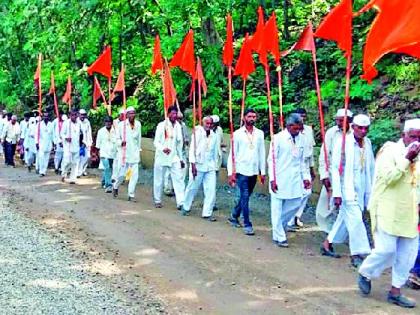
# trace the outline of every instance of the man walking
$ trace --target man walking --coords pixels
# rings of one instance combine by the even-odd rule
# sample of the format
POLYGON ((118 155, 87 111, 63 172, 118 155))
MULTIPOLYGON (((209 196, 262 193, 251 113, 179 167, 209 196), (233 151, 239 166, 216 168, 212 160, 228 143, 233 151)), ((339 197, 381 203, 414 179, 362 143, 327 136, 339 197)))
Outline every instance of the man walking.
POLYGON ((417 255, 418 245, 418 232, 417 227, 419 218, 418 207, 418 181, 420 166, 418 155, 420 151, 420 119, 406 121, 402 138, 397 143, 387 142, 378 153, 374 185, 372 192, 372 199, 369 206, 375 242, 375 247, 359 268, 359 274, 358 283, 361 293, 365 295, 369 294, 371 290, 371 279, 377 278, 387 268, 392 267, 392 285, 387 297, 388 302, 407 308, 413 308, 416 304, 401 294, 401 289, 405 284, 408 278, 410 270, 413 266, 417 255))
POLYGON ((63 124, 61 132, 61 137, 63 140, 63 150, 62 173, 62 182, 65 182, 65 179, 70 175, 70 184, 75 184, 78 168, 80 157, 80 145, 83 135, 81 131, 81 125, 77 118, 78 114, 77 110, 73 109, 70 114, 70 119, 67 119, 63 124))
POLYGON ((63 126, 63 122, 67 119, 67 116, 63 114, 63 113, 60 109, 59 116, 55 118, 52 124, 52 128, 53 132, 52 134, 54 147, 54 163, 55 173, 58 174, 60 173, 62 160, 63 158, 63 140, 61 137, 61 131, 63 126))
POLYGON ((118 188, 125 178, 129 179, 128 190, 128 201, 136 202, 135 195, 135 190, 138 180, 138 172, 140 160, 141 144, 141 123, 135 119, 135 109, 132 107, 128 107, 126 111, 127 113, 127 119, 119 123, 117 134, 117 143, 120 147, 121 153, 119 164, 120 168, 118 177, 115 181, 113 187, 113 195, 115 199, 118 195, 118 188))
POLYGON ((202 183, 204 194, 204 199, 202 213, 202 218, 206 219, 212 222, 217 220, 213 216, 213 208, 216 196, 216 166, 218 154, 218 143, 216 134, 212 130, 212 118, 208 116, 203 119, 203 126, 197 126, 194 131, 192 137, 192 141, 189 152, 190 170, 189 182, 186 189, 182 215, 188 215, 191 209, 191 205, 198 190, 202 183))
POLYGON ((49 120, 49 113, 44 111, 43 116, 43 120, 39 122, 37 127, 38 129, 36 135, 36 147, 38 152, 38 156, 39 162, 38 160, 39 173, 41 177, 44 177, 46 174, 49 162, 50 155, 52 148, 53 141, 52 136, 52 124, 49 120))
POLYGON ((265 183, 265 174, 266 162, 264 136, 263 132, 254 126, 257 119, 257 113, 252 109, 247 109, 244 113, 244 126, 234 132, 234 142, 235 166, 232 162, 232 147, 229 155, 227 168, 228 170, 228 178, 229 184, 233 187, 237 185, 239 193, 236 205, 232 211, 228 220, 232 226, 238 228, 242 226, 239 221, 240 214, 243 214, 244 224, 244 233, 250 236, 255 234, 250 219, 249 200, 257 181, 258 174, 261 176, 261 182, 265 183), (236 168, 236 172, 234 172, 234 165, 236 168))
POLYGON ((87 118, 87 113, 84 109, 80 109, 79 114, 79 120, 81 128, 83 135, 83 141, 81 145, 81 149, 77 176, 88 176, 86 171, 90 157, 91 151, 91 147, 93 143, 91 124, 87 118))
POLYGON ((105 190, 106 193, 112 193, 112 182, 111 180, 113 163, 116 157, 116 150, 117 132, 113 126, 113 122, 112 117, 108 116, 104 119, 105 126, 101 128, 98 132, 96 140, 96 147, 98 148, 101 161, 103 166, 103 174, 105 190))
POLYGON ((37 127, 36 118, 32 116, 29 120, 29 125, 24 136, 24 141, 25 155, 24 153, 25 163, 30 173, 32 169, 35 162, 37 150, 36 147, 36 143, 35 138, 37 127))
POLYGON ((311 185, 311 176, 305 160, 305 139, 301 132, 301 126, 303 121, 300 115, 294 113, 289 116, 286 122, 286 129, 277 134, 274 138, 271 144, 268 159, 267 158, 270 184, 271 206, 271 215, 273 238, 273 242, 280 247, 287 247, 289 246, 284 228, 285 228, 289 221, 294 218, 301 205, 306 190, 310 189, 311 185))
POLYGON ((5 157, 5 161, 6 165, 10 166, 15 167, 14 156, 15 156, 16 148, 18 142, 20 138, 20 127, 17 121, 17 115, 12 115, 10 120, 3 128, 3 134, 1 138, 2 142, 4 145, 5 157))
POLYGON ((168 108, 167 116, 168 118, 158 124, 155 134, 154 142, 155 150, 154 173, 154 202, 156 208, 162 208, 162 191, 165 172, 170 172, 172 182, 175 193, 177 208, 181 211, 184 200, 184 192, 185 188, 184 177, 184 173, 185 163, 183 153, 183 139, 181 126, 177 120, 178 110, 176 106, 172 106, 168 108))

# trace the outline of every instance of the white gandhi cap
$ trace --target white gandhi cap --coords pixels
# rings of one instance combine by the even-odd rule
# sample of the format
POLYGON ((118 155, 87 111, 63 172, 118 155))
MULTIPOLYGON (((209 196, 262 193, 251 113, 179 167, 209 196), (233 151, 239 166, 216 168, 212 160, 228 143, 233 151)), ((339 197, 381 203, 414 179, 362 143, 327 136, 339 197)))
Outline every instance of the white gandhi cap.
MULTIPOLYGON (((338 117, 345 117, 345 112, 346 112, 344 108, 340 108, 342 109, 338 109, 336 115, 335 114, 336 119, 338 117)), ((353 113, 349 110, 347 110, 347 117, 353 117, 353 113)))
POLYGON ((86 110, 84 109, 80 109, 79 112, 79 114, 87 114, 86 110))
POLYGON ((404 132, 406 132, 410 130, 420 130, 420 120, 418 117, 417 119, 413 119, 405 121, 404 128, 404 132))
POLYGON ((371 120, 370 122, 370 118, 367 115, 361 114, 357 115, 356 115, 353 120, 353 124, 362 127, 366 127, 370 126, 371 120))
POLYGON ((221 120, 220 119, 218 115, 211 115, 213 116, 209 116, 212 118, 213 122, 213 123, 217 123, 221 120))
POLYGON ((131 112, 135 112, 135 111, 134 107, 131 106, 127 108, 126 111, 127 113, 131 112))

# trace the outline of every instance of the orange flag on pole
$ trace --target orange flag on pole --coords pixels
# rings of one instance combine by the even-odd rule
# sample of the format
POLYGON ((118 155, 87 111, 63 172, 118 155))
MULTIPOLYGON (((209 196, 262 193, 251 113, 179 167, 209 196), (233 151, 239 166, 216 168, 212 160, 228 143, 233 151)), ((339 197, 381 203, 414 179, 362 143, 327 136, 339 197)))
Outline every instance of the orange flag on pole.
POLYGON ((175 102, 177 97, 175 88, 172 79, 170 69, 167 63, 168 62, 165 62, 163 76, 164 76, 163 80, 164 98, 164 102, 165 112, 167 112, 168 107, 172 106, 175 102))
POLYGON ((50 95, 53 95, 54 106, 54 110, 57 118, 58 116, 59 118, 59 112, 57 98, 56 96, 55 81, 53 72, 51 72, 51 84, 49 92, 50 95))
POLYGON ((346 55, 351 54, 352 46, 352 23, 353 15, 352 0, 342 0, 337 6, 332 9, 329 13, 323 20, 318 28, 315 33, 316 37, 337 42, 338 47, 344 51, 346 55))
POLYGON ((162 71, 163 69, 163 64, 161 50, 160 39, 159 35, 156 35, 155 39, 154 48, 153 59, 152 66, 151 70, 152 74, 156 74, 157 71, 162 71))
POLYGON ((107 46, 103 52, 96 60, 92 65, 88 67, 87 71, 90 76, 94 73, 98 73, 106 77, 111 78, 112 74, 111 66, 112 62, 111 51, 111 47, 107 46))
POLYGON ((69 109, 71 109, 71 105, 72 97, 71 95, 72 91, 72 87, 71 78, 69 75, 67 82, 66 90, 62 98, 62 102, 67 104, 69 105, 69 109))
POLYGON ((268 38, 265 38, 265 27, 263 10, 261 6, 258 9, 258 21, 256 31, 252 37, 251 42, 251 47, 254 52, 258 53, 260 62, 266 69, 268 66, 267 54, 265 42, 268 38))
POLYGON ((42 60, 41 62, 42 56, 40 53, 38 57, 38 62, 35 74, 34 75, 34 80, 35 88, 39 90, 41 87, 41 66, 42 60))
POLYGON ((197 58, 197 63, 196 76, 195 76, 198 83, 198 86, 201 87, 205 96, 207 93, 207 87, 203 72, 200 58, 197 58))
POLYGON ((280 59, 279 40, 278 31, 275 12, 274 14, 274 11, 271 16, 267 22, 264 29, 264 36, 265 46, 266 50, 272 54, 274 58, 276 65, 280 65, 280 59))
POLYGON ((302 33, 298 40, 289 50, 282 52, 282 56, 286 56, 292 52, 294 50, 312 51, 315 50, 314 37, 313 29, 312 24, 310 21, 307 26, 302 33))
POLYGON ((232 66, 234 54, 233 43, 233 24, 231 15, 230 14, 227 16, 226 35, 226 39, 223 50, 223 64, 227 66, 232 66))
POLYGON ((123 66, 118 76, 118 78, 115 86, 112 93, 111 97, 111 101, 115 99, 116 95, 114 94, 117 92, 124 92, 125 88, 125 70, 123 66))
POLYGON ((407 54, 416 58, 420 58, 420 1, 416 0, 406 0, 402 1, 396 0, 373 0, 364 7, 360 12, 364 12, 373 7, 378 11, 378 13, 367 36, 366 42, 364 50, 363 65, 364 75, 361 77, 370 82, 377 75, 377 71, 374 66, 383 56, 389 53, 402 53, 407 54))
POLYGON ((194 44, 194 35, 191 29, 186 36, 183 42, 180 47, 176 52, 173 57, 170 63, 170 67, 180 67, 184 71, 190 74, 194 79, 195 69, 194 44))
POLYGON ((243 42, 239 56, 239 57, 236 64, 234 74, 236 76, 241 76, 243 80, 246 80, 251 73, 255 71, 255 67, 254 60, 252 55, 251 46, 251 40, 248 34, 249 33, 247 33, 243 42))
POLYGON ((101 98, 106 107, 107 105, 107 104, 105 96, 101 88, 98 80, 95 75, 94 80, 93 99, 92 107, 95 109, 97 108, 97 101, 101 98))

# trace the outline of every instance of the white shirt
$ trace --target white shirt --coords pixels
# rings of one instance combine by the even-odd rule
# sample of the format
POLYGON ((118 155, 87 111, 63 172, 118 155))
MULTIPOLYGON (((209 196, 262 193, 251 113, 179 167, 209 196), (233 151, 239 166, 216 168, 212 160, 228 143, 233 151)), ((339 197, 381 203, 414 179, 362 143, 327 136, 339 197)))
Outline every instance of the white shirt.
POLYGON ((301 133, 303 137, 304 141, 304 156, 306 167, 310 168, 315 166, 313 154, 315 143, 313 130, 311 126, 305 125, 304 124, 304 128, 301 133))
POLYGON ((223 135, 223 129, 219 126, 217 126, 216 130, 213 132, 216 134, 218 142, 218 155, 217 166, 217 170, 220 170, 222 163, 222 153, 223 135))
POLYGON ((157 165, 168 166, 172 166, 173 163, 179 162, 184 160, 183 153, 183 138, 181 125, 177 122, 174 124, 167 119, 158 124, 156 129, 154 141, 155 151, 155 162, 157 165), (162 151, 166 148, 168 148, 172 151, 168 154, 166 154, 162 151))
POLYGON ((58 118, 55 118, 52 124, 53 126, 53 134, 52 132, 53 138, 53 143, 56 145, 60 145, 58 144, 63 143, 63 140, 61 136, 61 131, 63 127, 64 121, 59 122, 58 118))
POLYGON ((24 120, 20 122, 20 127, 21 131, 20 138, 23 139, 24 139, 26 134, 26 130, 28 129, 29 125, 29 120, 27 121, 24 120))
POLYGON ((28 150, 34 153, 36 152, 36 147, 35 138, 37 127, 37 125, 34 117, 33 119, 26 130, 26 133, 24 137, 24 145, 25 149, 30 149, 28 150))
MULTIPOLYGON (((253 131, 250 135, 244 126, 234 132, 234 148, 236 173, 246 176, 265 175, 266 171, 266 160, 264 138, 264 133, 259 129, 253 126, 253 131)), ((228 163, 227 167, 229 177, 233 171, 232 166, 232 147, 228 159, 228 163)))
POLYGON ((134 127, 132 128, 128 119, 120 122, 118 126, 118 130, 116 135, 118 140, 117 141, 117 145, 122 149, 120 149, 122 153, 121 158, 125 157, 125 163, 140 163, 141 141, 141 123, 135 119, 134 123, 134 127), (124 148, 121 147, 122 141, 126 141, 125 156, 124 155, 124 148))
MULTIPOLYGON (((299 134, 293 139, 287 128, 274 136, 274 150, 275 172, 275 177, 278 189, 276 193, 272 192, 270 184, 270 193, 281 199, 288 199, 301 198, 304 193, 304 186, 303 181, 311 179, 308 166, 306 166, 304 153, 305 149, 305 139, 303 135, 299 134)), ((274 180, 273 159, 273 147, 271 142, 268 158, 267 157, 269 180, 270 182, 274 180)))
POLYGON ((91 125, 88 119, 86 117, 83 121, 80 119, 78 119, 80 123, 81 127, 81 130, 83 134, 83 142, 87 147, 91 147, 93 143, 92 132, 91 125))
POLYGON ((3 128, 3 132, 2 139, 10 143, 15 144, 17 143, 20 138, 20 127, 18 123, 12 124, 10 120, 3 128))
POLYGON ((117 133, 114 127, 112 126, 109 131, 106 127, 102 127, 98 132, 96 140, 96 146, 100 151, 100 157, 103 158, 109 159, 113 159, 116 157, 117 143, 117 133))
POLYGON ((218 148, 218 141, 217 136, 211 129, 208 136, 205 130, 202 126, 197 126, 192 136, 190 148, 189 153, 189 161, 196 164, 197 171, 204 172, 215 171, 217 170, 218 148), (194 148, 196 144, 197 149, 194 148), (196 140, 193 139, 196 138, 196 140))
POLYGON ((67 119, 67 120, 63 122, 63 124, 61 132, 61 137, 63 140, 63 149, 65 153, 75 153, 80 151, 80 143, 81 127, 80 122, 76 120, 76 122, 72 123, 71 119, 67 119), (65 139, 70 138, 71 138, 70 142, 69 142, 65 139))
POLYGON ((46 124, 44 120, 42 120, 37 126, 36 138, 36 143, 39 144, 39 151, 42 152, 50 152, 52 148, 53 139, 52 134, 53 128, 52 123, 48 121, 46 124))

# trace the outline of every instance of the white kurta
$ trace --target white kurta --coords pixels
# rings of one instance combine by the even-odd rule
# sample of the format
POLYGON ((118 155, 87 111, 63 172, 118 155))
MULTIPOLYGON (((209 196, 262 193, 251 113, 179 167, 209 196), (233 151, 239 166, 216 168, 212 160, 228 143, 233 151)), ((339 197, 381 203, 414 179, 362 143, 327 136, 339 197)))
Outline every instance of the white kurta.
POLYGON ((20 138, 20 134, 21 132, 20 127, 18 123, 12 124, 11 122, 7 122, 7 123, 3 128, 3 132, 2 137, 3 141, 6 141, 12 144, 17 144, 20 138))
POLYGON ((36 152, 37 154, 35 136, 36 135, 37 125, 34 117, 33 120, 31 120, 29 125, 24 136, 25 159, 25 162, 27 166, 33 166, 31 165, 35 162, 36 152))
POLYGON ((82 141, 86 148, 84 156, 80 156, 78 168, 78 176, 82 176, 86 171, 90 157, 90 153, 91 147, 93 143, 92 132, 91 126, 89 121, 86 117, 83 121, 79 119, 78 119, 80 123, 81 127, 81 131, 83 135, 83 139, 82 141))
POLYGON ((192 173, 192 169, 190 166, 190 175, 185 194, 185 199, 183 207, 185 211, 190 211, 193 200, 201 184, 203 184, 204 196, 202 215, 204 217, 210 217, 213 212, 213 207, 215 202, 216 192, 216 174, 219 150, 219 141, 216 134, 211 130, 208 135, 203 127, 197 126, 194 135, 193 133, 189 154, 189 160, 191 164, 195 164, 197 171, 197 175, 194 179, 192 173))
POLYGON ((21 131, 20 138, 24 140, 27 130, 29 127, 29 119, 28 121, 24 120, 20 122, 20 127, 21 131))
POLYGON ((79 121, 73 122, 68 118, 63 124, 61 132, 61 137, 63 140, 63 151, 62 172, 62 176, 66 177, 71 170, 70 178, 70 182, 74 182, 76 179, 78 169, 78 165, 80 158, 80 144, 81 126, 79 121))
POLYGON ((38 130, 36 134, 36 142, 39 146, 38 153, 38 157, 39 161, 38 162, 39 172, 41 175, 45 175, 47 170, 49 161, 50 153, 52 149, 53 139, 52 134, 53 130, 51 121, 46 123, 42 120, 37 126, 38 130))
POLYGON ((56 117, 53 122, 53 142, 55 147, 54 164, 55 169, 59 171, 63 157, 63 140, 61 136, 61 130, 63 126, 64 121, 59 121, 56 117))

